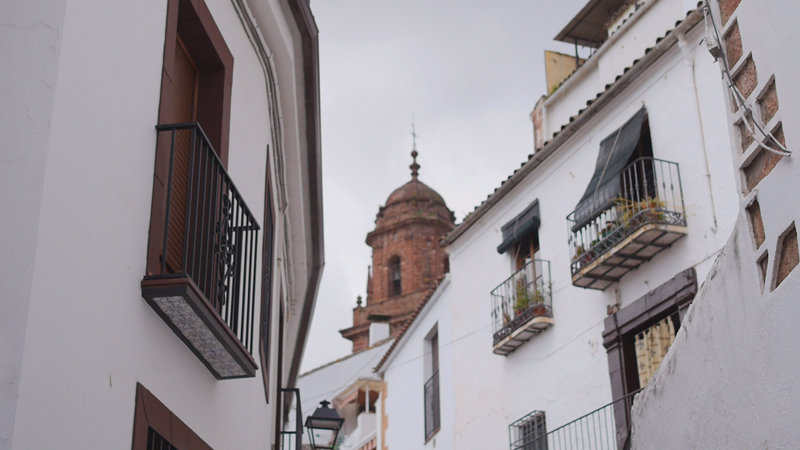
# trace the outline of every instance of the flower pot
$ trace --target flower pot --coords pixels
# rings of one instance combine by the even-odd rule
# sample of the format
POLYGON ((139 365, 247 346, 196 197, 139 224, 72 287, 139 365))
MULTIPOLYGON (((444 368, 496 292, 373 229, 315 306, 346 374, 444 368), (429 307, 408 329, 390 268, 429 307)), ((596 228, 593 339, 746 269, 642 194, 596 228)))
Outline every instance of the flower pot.
POLYGON ((533 315, 536 316, 541 316, 546 315, 547 311, 547 309, 545 305, 536 305, 533 309, 533 315))

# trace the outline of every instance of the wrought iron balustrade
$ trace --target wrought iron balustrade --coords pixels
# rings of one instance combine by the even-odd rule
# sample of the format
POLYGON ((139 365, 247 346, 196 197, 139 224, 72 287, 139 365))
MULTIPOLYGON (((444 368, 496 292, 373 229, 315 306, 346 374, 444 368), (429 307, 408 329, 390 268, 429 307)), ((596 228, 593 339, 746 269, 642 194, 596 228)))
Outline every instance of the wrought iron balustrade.
POLYGON ((424 385, 424 397, 425 419, 425 437, 427 441, 440 427, 440 404, 439 373, 437 370, 424 385))
POLYGON ((531 425, 531 420, 544 415, 539 411, 535 411, 510 425, 510 450, 621 450, 625 448, 630 435, 631 417, 631 408, 638 390, 574 420, 549 432, 543 433, 541 427, 531 425))
POLYGON ((279 443, 277 450, 302 450, 305 448, 303 444, 303 419, 302 406, 300 398, 300 390, 297 388, 279 388, 278 403, 274 412, 282 417, 281 426, 278 439, 279 443))
POLYGON ((493 342, 495 346, 496 353, 507 354, 523 342, 552 324, 552 300, 552 294, 549 261, 541 260, 531 260, 520 269, 491 292, 492 306, 493 342), (504 350, 509 344, 512 348, 504 350), (514 335, 518 329, 521 333, 514 335), (517 339, 509 340, 512 336, 517 339), (503 343, 503 347, 496 347, 503 343))
POLYGON ((584 217, 579 217, 576 210, 567 217, 570 234, 569 241, 573 282, 577 286, 603 289, 629 271, 651 258, 686 233, 686 217, 679 168, 677 163, 646 157, 638 159, 624 169, 619 176, 619 193, 617 197, 608 200, 601 208, 584 217), (618 253, 620 258, 608 260, 609 256, 618 253), (639 235, 650 230, 655 231, 644 236, 639 235))
POLYGON ((252 359, 254 309, 257 283, 258 237, 259 226, 201 127, 198 123, 157 125, 160 143, 168 139, 169 151, 168 169, 165 184, 165 208, 163 214, 163 226, 155 231, 160 233, 160 270, 145 277, 143 284, 143 295, 178 334, 219 378, 250 376, 256 365, 252 359), (212 334, 244 370, 237 369, 217 345, 207 343, 212 334), (247 351, 246 356, 234 348, 239 344, 247 351), (220 320, 228 330, 218 330, 220 320), (174 291, 182 281, 182 291, 174 291), (212 314, 205 313, 207 308, 213 310, 212 314), (203 325, 210 331, 197 328, 203 325), (184 302, 192 309, 185 309, 184 302), (239 343, 232 343, 231 336, 239 343))

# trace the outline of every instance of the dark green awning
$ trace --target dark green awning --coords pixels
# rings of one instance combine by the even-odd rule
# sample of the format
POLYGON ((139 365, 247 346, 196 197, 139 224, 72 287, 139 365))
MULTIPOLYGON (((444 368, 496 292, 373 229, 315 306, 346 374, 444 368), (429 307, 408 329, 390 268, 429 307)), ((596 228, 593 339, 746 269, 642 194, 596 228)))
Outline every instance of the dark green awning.
POLYGON ((539 203, 537 199, 521 213, 501 228, 503 235, 503 241, 497 248, 498 253, 503 254, 530 234, 538 229, 540 222, 539 203))
POLYGON ((619 175, 626 166, 638 143, 641 132, 642 124, 647 113, 643 106, 639 111, 620 128, 604 139, 600 144, 600 148, 594 173, 584 194, 575 209, 573 231, 580 228, 594 218, 597 213, 603 210, 616 200, 621 191, 619 175))

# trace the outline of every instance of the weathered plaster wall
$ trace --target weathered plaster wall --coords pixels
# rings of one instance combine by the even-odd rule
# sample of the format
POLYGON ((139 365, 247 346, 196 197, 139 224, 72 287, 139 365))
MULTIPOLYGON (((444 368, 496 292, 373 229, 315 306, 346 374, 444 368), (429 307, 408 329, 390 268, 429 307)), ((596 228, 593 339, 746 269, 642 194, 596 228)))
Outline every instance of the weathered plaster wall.
MULTIPOLYGON (((726 101, 717 106, 728 113, 731 148, 741 196, 736 228, 688 313, 686 321, 654 381, 636 400, 633 416, 633 448, 643 449, 728 448, 797 448, 800 444, 797 428, 796 406, 800 399, 794 378, 800 367, 796 344, 800 338, 796 321, 800 313, 797 296, 800 285, 800 272, 795 268, 779 286, 775 287, 780 257, 781 239, 785 231, 800 220, 800 201, 788 192, 797 192, 799 180, 795 158, 781 158, 767 176, 748 193, 742 169, 755 157, 755 145, 749 145, 743 152, 737 122, 741 118, 726 101), (763 243, 759 244, 745 209, 754 200, 758 201, 763 222, 763 243), (762 268, 756 263, 766 254, 768 259, 762 268)), ((756 119, 760 119, 756 101, 767 88, 774 75, 780 107, 766 125, 769 131, 781 123, 789 150, 795 150, 800 138, 799 110, 800 92, 793 81, 800 73, 800 64, 796 58, 786 58, 786 49, 796 47, 800 42, 794 21, 800 12, 800 5, 790 1, 761 2, 752 0, 711 2, 715 17, 729 16, 723 34, 738 22, 741 39, 740 66, 750 53, 757 68, 757 81, 748 101, 757 108, 756 119)))
POLYGON ((4 99, 0 113, 0 228, 5 232, 0 244, 0 449, 4 450, 11 447, 22 365, 25 331, 28 314, 46 163, 51 129, 51 122, 64 25, 65 0, 14 0, 0 3, 0 98, 4 99))
POLYGON ((724 93, 713 61, 700 47, 702 24, 687 35, 689 61, 695 61, 697 97, 692 86, 692 70, 677 44, 579 132, 497 204, 450 247, 452 286, 452 335, 457 340, 453 345, 455 404, 454 448, 499 448, 508 445, 508 424, 534 410, 543 410, 551 430, 612 401, 606 352, 602 345, 603 320, 607 317, 606 306, 617 301, 613 287, 601 292, 572 287, 566 217, 579 201, 594 170, 600 141, 628 120, 644 104, 648 110, 655 157, 679 163, 690 232, 673 246, 622 279, 618 286, 623 308, 689 267, 696 267, 701 281, 732 229, 738 206, 734 180, 729 171, 732 163, 725 115, 713 107, 723 100, 724 93), (542 259, 551 261, 554 325, 505 358, 492 353, 490 292, 513 272, 511 257, 497 254, 496 247, 502 240, 500 228, 536 199, 540 201, 541 221, 539 232, 542 259), (705 139, 717 220, 715 226, 703 149, 705 139), (704 118, 701 129, 698 113, 704 118))
POLYGON ((633 449, 742 448, 796 448, 800 443, 796 430, 797 415, 793 413, 800 398, 793 376, 800 368, 800 359, 788 354, 800 337, 795 320, 800 311, 796 303, 796 293, 800 287, 800 278, 796 272, 780 286, 771 300, 763 298, 746 217, 742 213, 730 241, 718 259, 690 309, 671 349, 647 389, 636 398, 633 410, 633 449))
MULTIPOLYGON (((41 209, 38 227, 32 214, 25 225, 38 232, 23 252, 35 252, 35 260, 21 252, 21 263, 31 271, 30 299, 13 442, 14 449, 107 446, 122 448, 130 444, 133 421, 135 383, 141 382, 213 448, 263 448, 272 438, 274 401, 266 404, 261 372, 249 379, 218 382, 142 299, 139 284, 144 274, 151 199, 157 117, 165 33, 166 4, 162 1, 118 2, 67 2, 62 26, 46 16, 42 25, 31 19, 30 30, 45 26, 46 35, 26 37, 31 42, 59 39, 58 83, 53 94, 52 119, 38 109, 48 101, 42 86, 31 87, 29 95, 37 95, 29 116, 50 127, 49 143, 44 129, 35 128, 18 136, 33 140, 31 164, 20 184, 29 192, 41 192, 41 202, 32 197, 30 208, 41 209), (47 152, 47 171, 43 174, 44 145, 47 152)), ((265 75, 231 0, 206 0, 208 6, 234 57, 229 172, 254 215, 262 226, 267 153, 272 138, 265 75)), ((287 254, 305 270, 306 236, 301 225, 291 237, 279 215, 276 231, 278 262, 272 298, 301 298, 286 289, 287 254)), ((301 149, 296 139, 291 150, 296 158, 283 169, 291 172, 293 201, 285 213, 301 208, 308 193, 298 192, 301 149)), ((292 48, 292 30, 267 38, 267 44, 292 48)), ((47 84, 54 84, 55 64, 45 58, 41 78, 47 84)), ((277 22, 285 22, 283 6, 262 10, 277 22)), ((278 301, 273 303, 273 347, 277 341, 278 301)), ((294 101, 293 110, 303 104, 286 82, 287 98, 294 101)), ((304 295, 307 277, 301 277, 293 287, 304 295)), ((284 359, 291 360, 293 342, 285 342, 284 359)), ((297 81, 296 65, 289 60, 288 72, 297 81)), ((40 78, 36 71, 29 82, 33 86, 40 78)), ((287 329, 298 324, 297 318, 287 321, 287 329)), ((305 223, 304 211, 298 212, 298 223, 305 223)), ((20 290, 20 300, 29 298, 20 290)))

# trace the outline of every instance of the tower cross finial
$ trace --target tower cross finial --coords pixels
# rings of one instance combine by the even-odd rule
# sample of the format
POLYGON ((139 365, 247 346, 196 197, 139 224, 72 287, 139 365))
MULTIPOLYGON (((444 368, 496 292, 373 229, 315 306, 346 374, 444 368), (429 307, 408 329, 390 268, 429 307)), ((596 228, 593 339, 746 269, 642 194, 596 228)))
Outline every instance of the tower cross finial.
POLYGON ((411 155, 413 159, 412 165, 408 166, 412 169, 412 180, 417 180, 418 176, 418 172, 420 165, 416 162, 416 158, 418 155, 416 148, 416 139, 418 136, 415 131, 415 128, 413 116, 412 117, 412 130, 411 134, 413 138, 413 145, 411 155))
POLYGON ((415 128, 414 119, 412 115, 412 131, 410 134, 412 135, 413 139, 413 145, 412 150, 416 150, 416 139, 418 136, 415 131, 415 128))

